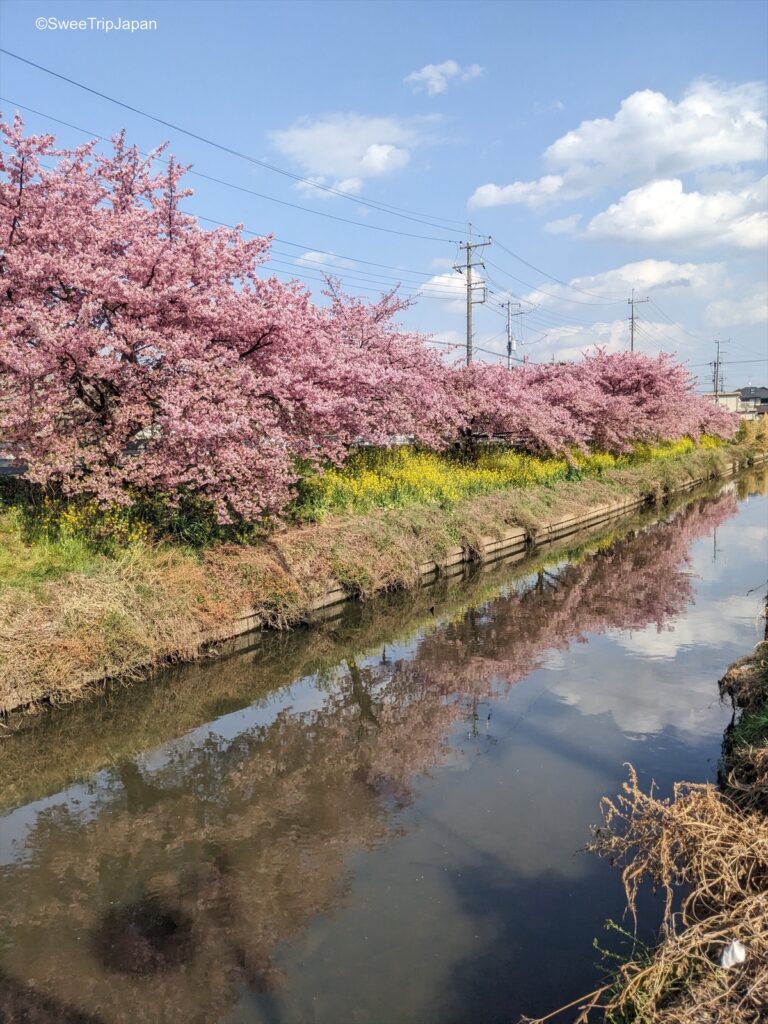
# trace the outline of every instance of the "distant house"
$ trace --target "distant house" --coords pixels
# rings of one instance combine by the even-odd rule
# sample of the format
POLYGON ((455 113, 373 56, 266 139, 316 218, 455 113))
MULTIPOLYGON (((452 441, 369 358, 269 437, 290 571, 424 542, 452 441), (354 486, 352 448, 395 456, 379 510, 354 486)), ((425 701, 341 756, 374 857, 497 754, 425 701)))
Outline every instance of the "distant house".
POLYGON ((720 391, 717 396, 711 394, 706 396, 716 400, 718 405, 730 412, 744 413, 744 409, 742 404, 740 391, 720 391))
POLYGON ((750 386, 741 389, 730 391, 720 391, 717 395, 710 393, 704 396, 715 400, 719 406, 731 412, 736 412, 744 419, 753 420, 762 415, 768 414, 768 388, 750 386))
POLYGON ((756 415, 762 415, 768 413, 768 388, 750 386, 741 389, 739 393, 741 402, 747 411, 751 412, 756 415))

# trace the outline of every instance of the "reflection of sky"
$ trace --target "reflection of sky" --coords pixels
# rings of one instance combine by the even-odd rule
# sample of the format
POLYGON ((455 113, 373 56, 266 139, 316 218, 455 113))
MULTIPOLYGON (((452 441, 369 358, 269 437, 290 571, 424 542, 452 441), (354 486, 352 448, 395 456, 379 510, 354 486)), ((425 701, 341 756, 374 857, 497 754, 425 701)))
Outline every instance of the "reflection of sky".
MULTIPOLYGON (((401 1024, 468 1024, 516 1020, 522 1014, 544 1014, 595 981, 593 938, 609 943, 602 930, 606 918, 622 919, 623 903, 619 878, 605 863, 578 853, 589 837, 588 825, 600 819, 600 797, 617 791, 625 777, 624 761, 633 761, 646 788, 653 778, 664 796, 680 778, 701 781, 714 778, 722 733, 731 715, 718 701, 717 678, 753 644, 760 594, 744 595, 763 571, 766 499, 742 505, 740 517, 718 530, 718 562, 712 563, 711 537, 695 543, 691 552, 697 602, 682 610, 669 633, 654 628, 587 636, 587 643, 547 653, 540 669, 512 687, 501 700, 480 703, 476 735, 467 719, 456 730, 448 763, 419 782, 404 837, 353 859, 350 891, 334 916, 310 922, 306 935, 285 949, 280 961, 288 980, 278 1000, 281 1021, 396 1020, 401 1024)), ((268 1024, 270 1011, 256 999, 243 1004, 229 1024, 268 1024)))
POLYGON ((36 825, 39 818, 60 808, 65 808, 67 812, 81 824, 95 819, 102 807, 102 803, 98 796, 99 787, 107 782, 109 771, 102 771, 95 774, 87 783, 73 785, 55 795, 41 799, 19 807, 0 818, 0 866, 14 863, 25 858, 25 842, 28 834, 36 825))
POLYGON ((713 536, 696 541, 690 553, 696 598, 671 624, 672 629, 657 630, 654 624, 639 630, 611 632, 608 637, 592 639, 587 649, 572 647, 570 651, 546 658, 547 667, 560 670, 551 690, 586 715, 610 713, 619 728, 631 734, 659 733, 668 726, 694 741, 703 734, 720 735, 723 719, 716 706, 716 681, 732 661, 748 652, 761 637, 764 586, 759 586, 768 573, 768 503, 764 497, 742 502, 738 517, 717 529, 716 546, 713 536), (617 663, 615 671, 600 669, 596 662, 606 656, 612 646, 617 663))

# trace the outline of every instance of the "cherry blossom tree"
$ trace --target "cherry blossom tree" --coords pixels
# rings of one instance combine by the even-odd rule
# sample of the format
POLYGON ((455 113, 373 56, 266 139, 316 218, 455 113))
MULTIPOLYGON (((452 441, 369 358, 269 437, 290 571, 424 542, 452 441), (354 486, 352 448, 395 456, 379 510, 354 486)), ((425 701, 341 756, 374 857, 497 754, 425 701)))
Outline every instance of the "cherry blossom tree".
POLYGON ((302 287, 257 275, 268 251, 269 238, 244 241, 237 230, 204 231, 181 207, 189 192, 180 185, 184 170, 171 159, 155 173, 156 154, 146 160, 119 135, 110 156, 99 155, 92 143, 71 152, 57 151, 51 136, 24 137, 21 120, 2 128, 7 150, 0 165, 0 276, 0 420, 4 442, 27 464, 30 481, 59 487, 65 494, 88 494, 103 502, 127 502, 135 492, 192 493, 211 499, 221 520, 279 510, 289 499, 298 459, 339 460, 355 438, 377 441, 403 431, 434 445, 453 425, 446 393, 448 371, 420 336, 399 332, 393 320, 405 305, 392 293, 371 304, 344 297, 333 283, 330 307, 318 308, 302 287))
POLYGON ((525 365, 511 373, 500 366, 476 364, 457 372, 457 401, 467 428, 480 432, 511 435, 518 443, 533 451, 564 452, 590 444, 599 450, 619 453, 629 451, 635 443, 675 439, 687 435, 697 440, 704 432, 725 438, 734 435, 739 419, 693 392, 693 382, 686 368, 667 353, 652 357, 636 353, 609 354, 599 348, 576 363, 525 365))
POLYGON ((689 371, 671 356, 663 353, 655 357, 629 352, 613 354, 598 349, 584 357, 580 363, 530 368, 531 382, 541 390, 545 400, 555 401, 579 422, 594 445, 602 450, 620 452, 630 450, 632 443, 671 440, 687 434, 697 440, 706 430, 725 437, 736 431, 736 418, 720 410, 708 400, 695 394, 689 371))

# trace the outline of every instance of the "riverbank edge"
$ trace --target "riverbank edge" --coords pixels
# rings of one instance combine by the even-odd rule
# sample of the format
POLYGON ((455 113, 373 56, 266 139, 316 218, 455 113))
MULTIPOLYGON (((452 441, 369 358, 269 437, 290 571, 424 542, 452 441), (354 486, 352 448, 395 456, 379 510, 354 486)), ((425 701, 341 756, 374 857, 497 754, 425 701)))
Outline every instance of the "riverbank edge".
MULTIPOLYGON (((20 713, 95 695, 106 681, 137 679, 168 663, 194 661, 226 641, 264 627, 285 628, 309 621, 346 600, 369 597, 387 590, 420 586, 434 579, 464 572, 468 563, 486 563, 537 548, 665 500, 714 479, 723 479, 768 461, 768 452, 752 444, 737 444, 713 451, 699 450, 681 457, 548 488, 503 491, 462 502, 451 511, 424 508, 379 510, 378 514, 339 517, 312 527, 291 528, 256 547, 217 549, 204 555, 188 596, 184 592, 190 566, 169 560, 164 579, 162 569, 135 586, 157 586, 154 609, 131 605, 131 596, 115 589, 106 605, 100 576, 60 578, 24 603, 17 615, 6 616, 6 629, 0 641, 0 664, 9 666, 6 694, 0 693, 0 714, 20 713), (164 597, 183 599, 166 623, 158 622, 164 597), (126 623, 115 639, 113 632, 122 612, 126 623), (619 489, 623 497, 602 502, 619 489)), ((141 576, 130 563, 122 576, 141 576)))

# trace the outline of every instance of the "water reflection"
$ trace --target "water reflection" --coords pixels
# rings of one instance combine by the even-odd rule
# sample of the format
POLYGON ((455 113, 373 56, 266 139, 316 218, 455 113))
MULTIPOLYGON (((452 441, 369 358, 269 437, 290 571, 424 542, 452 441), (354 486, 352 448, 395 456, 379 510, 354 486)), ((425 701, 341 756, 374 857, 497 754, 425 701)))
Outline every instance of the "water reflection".
MULTIPOLYGON (((663 636, 691 603, 694 583, 688 559, 693 544, 736 515, 736 489, 694 502, 661 523, 567 562, 541 568, 469 609, 421 631, 410 642, 362 656, 350 646, 340 661, 248 717, 228 716, 183 740, 98 773, 63 800, 44 802, 21 815, 23 838, 0 875, 5 940, 0 950, 0 1016, 6 1021, 209 1022, 228 1020, 282 1020, 279 995, 287 983, 282 952, 312 923, 315 930, 346 901, 352 855, 403 835, 414 823, 404 811, 417 799, 416 783, 441 765, 457 765, 463 755, 452 738, 462 733, 470 744, 493 746, 488 722, 497 701, 542 664, 601 632, 642 630, 663 636)), ((512 884, 502 865, 477 855, 488 901, 512 884)), ((248 658, 218 666, 222 675, 236 675, 259 664, 248 658)), ((360 1016, 360 1020, 400 1020, 396 1015, 360 1016)))

